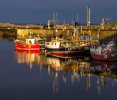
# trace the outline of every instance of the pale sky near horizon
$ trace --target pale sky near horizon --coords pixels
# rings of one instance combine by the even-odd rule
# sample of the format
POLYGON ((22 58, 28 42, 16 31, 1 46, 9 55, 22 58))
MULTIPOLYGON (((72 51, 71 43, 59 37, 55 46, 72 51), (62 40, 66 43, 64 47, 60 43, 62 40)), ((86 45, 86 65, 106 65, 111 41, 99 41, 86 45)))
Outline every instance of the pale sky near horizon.
POLYGON ((76 21, 77 17, 77 12, 78 14, 78 18, 81 23, 86 23, 86 16, 87 12, 86 11, 87 5, 90 5, 91 11, 91 23, 100 23, 102 18, 109 18, 111 22, 116 21, 117 23, 117 12, 116 14, 117 6, 117 0, 0 0, 0 23, 4 22, 15 23, 37 23, 35 24, 47 23, 47 20, 53 18, 53 13, 56 12, 57 12, 58 18, 59 23, 63 23, 64 21, 67 23, 71 23, 72 21, 76 21))

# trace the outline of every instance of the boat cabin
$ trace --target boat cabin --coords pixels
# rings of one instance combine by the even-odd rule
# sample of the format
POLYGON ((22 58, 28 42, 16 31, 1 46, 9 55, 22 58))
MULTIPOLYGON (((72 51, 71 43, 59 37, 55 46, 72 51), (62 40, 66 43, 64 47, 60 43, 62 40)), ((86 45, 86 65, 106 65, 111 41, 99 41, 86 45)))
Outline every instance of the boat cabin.
POLYGON ((35 44, 35 39, 26 39, 26 44, 35 44))
POLYGON ((50 48, 59 48, 60 46, 60 42, 46 42, 45 45, 45 47, 50 48))

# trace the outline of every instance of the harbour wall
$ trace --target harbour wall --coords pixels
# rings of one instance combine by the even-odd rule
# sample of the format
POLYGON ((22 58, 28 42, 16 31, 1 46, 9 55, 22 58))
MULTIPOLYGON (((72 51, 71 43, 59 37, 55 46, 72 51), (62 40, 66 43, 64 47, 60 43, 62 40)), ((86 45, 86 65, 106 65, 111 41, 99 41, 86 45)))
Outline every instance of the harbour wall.
MULTIPOLYGON (((27 34, 38 35, 42 38, 51 38, 53 34, 54 35, 59 36, 63 35, 61 36, 65 37, 69 37, 73 36, 74 32, 74 30, 72 29, 68 29, 64 30, 60 29, 54 30, 56 29, 17 29, 17 38, 20 39, 25 38, 27 36, 29 35, 27 34)), ((86 30, 82 30, 82 32, 77 30, 76 32, 77 36, 80 36, 82 34, 88 34, 92 36, 92 39, 108 40, 110 39, 111 40, 117 40, 117 30, 99 30, 101 31, 97 30, 91 30, 90 33, 88 29, 86 30)))

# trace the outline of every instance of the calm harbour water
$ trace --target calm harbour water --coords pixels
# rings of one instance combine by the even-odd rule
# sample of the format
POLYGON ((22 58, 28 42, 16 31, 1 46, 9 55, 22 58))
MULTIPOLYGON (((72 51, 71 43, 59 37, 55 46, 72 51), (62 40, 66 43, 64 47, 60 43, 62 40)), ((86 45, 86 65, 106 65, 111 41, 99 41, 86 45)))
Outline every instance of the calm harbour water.
POLYGON ((109 63, 87 60, 91 58, 88 57, 84 58, 79 57, 74 59, 63 59, 52 57, 47 57, 43 55, 29 53, 21 52, 14 51, 13 41, 4 40, 0 40, 0 100, 53 100, 104 100, 116 100, 117 98, 117 64, 113 63, 109 63))

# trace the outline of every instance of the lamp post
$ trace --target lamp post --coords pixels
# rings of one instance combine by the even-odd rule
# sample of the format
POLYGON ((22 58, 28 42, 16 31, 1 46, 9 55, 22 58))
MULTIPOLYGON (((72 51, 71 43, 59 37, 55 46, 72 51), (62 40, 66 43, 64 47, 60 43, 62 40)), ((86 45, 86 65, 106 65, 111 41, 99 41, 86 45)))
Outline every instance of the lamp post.
POLYGON ((99 42, 100 36, 100 30, 99 28, 97 35, 98 42, 99 42))

